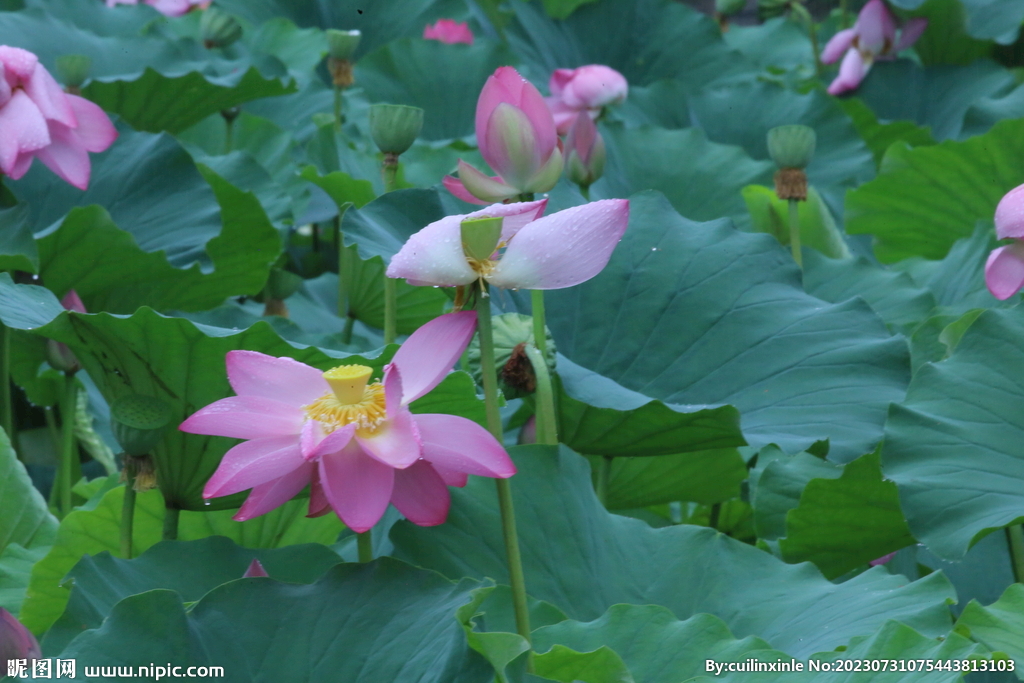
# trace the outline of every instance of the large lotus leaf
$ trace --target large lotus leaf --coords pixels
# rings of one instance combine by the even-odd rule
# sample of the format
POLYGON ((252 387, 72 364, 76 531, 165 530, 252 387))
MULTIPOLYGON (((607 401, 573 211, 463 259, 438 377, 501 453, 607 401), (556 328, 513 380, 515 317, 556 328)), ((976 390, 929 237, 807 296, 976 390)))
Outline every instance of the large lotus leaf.
POLYGON ((786 535, 786 515, 799 505, 802 492, 812 480, 836 479, 842 475, 842 468, 806 452, 788 456, 772 445, 759 450, 757 465, 750 472, 750 499, 753 509, 755 530, 759 539, 776 540, 786 535))
POLYGON ((1000 599, 991 605, 984 606, 974 599, 969 603, 957 622, 957 630, 977 640, 993 650, 1007 653, 1015 663, 1018 678, 1024 679, 1024 585, 1016 583, 1008 587, 1000 599))
POLYGON ((439 18, 464 18, 467 12, 465 4, 459 0, 367 0, 218 0, 218 7, 257 25, 285 16, 300 27, 314 27, 361 31, 362 37, 354 57, 357 61, 365 55, 380 46, 402 37, 421 36, 425 25, 432 23, 439 18))
POLYGON ((977 539, 992 530, 1024 520, 1024 456, 1019 448, 1024 436, 1024 419, 1017 408, 1024 399, 1024 354, 1019 343, 1024 330, 1024 311, 1019 308, 984 311, 964 334, 950 359, 919 368, 911 384, 905 401, 891 408, 882 455, 883 472, 898 485, 901 504, 913 534, 939 557, 959 560, 977 539))
POLYGON ((474 133, 474 115, 477 99, 486 80, 499 67, 513 63, 514 57, 504 45, 495 41, 479 38, 471 45, 448 45, 439 41, 410 38, 390 43, 363 57, 355 69, 356 79, 371 102, 410 105, 424 109, 424 122, 420 137, 426 140, 438 140, 465 137, 474 133))
MULTIPOLYGON (((810 186, 806 201, 797 202, 797 213, 801 245, 832 258, 844 258, 850 256, 850 250, 825 201, 815 187, 810 186)), ((782 244, 787 245, 791 243, 791 233, 788 200, 779 199, 774 189, 758 185, 752 185, 742 189, 742 194, 750 215, 752 226, 755 231, 773 235, 782 244)))
POLYGON ((727 45, 773 75, 783 72, 789 72, 805 78, 813 77, 815 68, 812 45, 802 24, 788 17, 776 17, 757 26, 730 25, 729 30, 722 34, 727 45))
MULTIPOLYGON (((691 501, 709 505, 739 497, 742 483, 747 477, 746 464, 736 448, 724 448, 649 457, 614 458, 610 466, 606 503, 609 510, 634 509, 680 501, 691 501)), ((589 459, 596 465, 597 456, 589 459)))
POLYGON ((537 678, 531 677, 530 681, 543 680, 557 681, 561 683, 635 683, 633 678, 619 655, 605 645, 592 652, 578 652, 560 645, 554 645, 551 651, 532 657, 533 672, 537 674, 537 678))
POLYGON ((937 144, 929 130, 911 121, 893 121, 882 124, 871 109, 861 100, 855 97, 840 100, 842 106, 851 119, 859 134, 864 140, 874 157, 876 166, 880 166, 887 150, 895 143, 905 143, 913 147, 937 144))
MULTIPOLYGON (((97 205, 73 209, 58 227, 38 240, 42 261, 41 273, 49 287, 58 293, 76 289, 89 310, 129 314, 144 304, 158 309, 201 310, 215 306, 229 296, 259 293, 280 250, 281 240, 258 201, 252 194, 240 190, 208 170, 206 176, 220 203, 223 226, 221 233, 206 243, 204 258, 209 255, 214 270, 205 274, 197 262, 187 269, 174 268, 162 251, 148 252, 140 247, 136 235, 119 229, 105 209, 97 205)), ((160 239, 154 228, 147 233, 160 239)), ((169 233, 164 239, 175 239, 169 233)))
MULTIPOLYGON (((887 619, 897 619, 933 637, 949 632, 950 620, 945 603, 952 589, 938 572, 908 586, 905 580, 876 568, 837 586, 826 580, 810 564, 786 565, 769 554, 707 528, 684 525, 653 529, 643 522, 606 513, 592 492, 588 463, 564 447, 522 446, 511 448, 519 472, 511 482, 528 593, 561 607, 570 618, 583 621, 599 618, 614 603, 664 605, 680 620, 705 612, 721 618, 736 637, 756 636, 797 657, 847 644, 853 636, 872 634, 887 619)), ((507 576, 496 496, 491 481, 472 479, 464 489, 452 491, 452 507, 446 524, 432 528, 416 527, 402 520, 390 532, 397 556, 452 577, 490 577, 506 583, 507 576)))
POLYGON ((0 606, 15 615, 19 614, 25 598, 32 570, 35 564, 43 558, 48 550, 47 546, 40 546, 29 551, 17 543, 11 543, 0 554, 0 606))
POLYGON ((809 294, 830 302, 836 303, 858 296, 862 297, 889 326, 897 328, 918 323, 928 316, 936 304, 935 296, 903 272, 893 271, 872 263, 865 258, 832 259, 810 251, 804 253, 804 288, 809 294))
POLYGON ((119 559, 108 552, 84 556, 68 574, 63 583, 71 588, 66 612, 47 633, 42 645, 47 655, 57 654, 76 636, 86 630, 99 627, 118 601, 130 596, 156 589, 174 590, 186 602, 197 601, 217 586, 242 577, 252 560, 257 558, 272 579, 289 583, 308 584, 317 580, 331 567, 341 562, 341 558, 324 545, 310 543, 277 548, 254 550, 242 547, 222 536, 212 536, 200 540, 158 543, 132 560, 119 559))
POLYGON ((39 263, 38 249, 33 239, 32 231, 29 226, 29 214, 27 205, 21 204, 16 206, 0 210, 0 225, 4 226, 0 234, 0 270, 10 271, 19 270, 34 273, 38 273, 39 263))
MULTIPOLYGON (((1024 19, 1024 6, 1012 0, 962 0, 968 18, 967 28, 970 35, 980 39, 992 39, 1005 44, 1012 43, 1018 34, 1019 27, 1024 19)), ((894 5, 903 9, 914 10, 925 4, 925 0, 893 0, 894 5)))
POLYGON ((908 60, 876 63, 857 91, 857 96, 870 106, 881 121, 908 120, 930 128, 933 136, 938 140, 964 137, 981 133, 995 122, 983 114, 994 107, 1001 109, 1005 118, 1024 116, 1024 93, 1008 70, 988 60, 979 60, 967 66, 943 65, 924 68, 908 60))
MULTIPOLYGON (((124 492, 124 486, 118 486, 105 493, 95 506, 75 510, 62 520, 55 543, 46 556, 33 567, 28 592, 21 616, 28 628, 41 635, 64 613, 70 593, 62 584, 66 575, 85 556, 107 552, 120 557, 120 529, 124 492)), ((182 511, 179 520, 179 540, 195 540, 214 535, 226 536, 242 546, 253 548, 273 548, 306 543, 332 544, 344 527, 335 515, 310 519, 305 517, 309 501, 296 499, 260 517, 241 523, 232 520, 230 511, 206 512, 182 511)), ((133 551, 136 556, 161 541, 165 501, 156 489, 137 495, 133 531, 133 551)))
POLYGON ((98 666, 149 665, 152 661, 223 667, 226 682, 299 680, 317 682, 350 681, 354 683, 483 683, 489 679, 485 660, 469 652, 461 625, 454 616, 461 606, 471 601, 478 582, 469 580, 453 583, 436 574, 386 558, 370 564, 343 564, 335 566, 314 584, 297 586, 266 579, 242 579, 216 587, 186 612, 181 596, 171 591, 154 590, 119 601, 102 627, 79 635, 59 656, 98 666))
POLYGON ((58 522, 54 516, 50 513, 46 502, 34 486, 24 466, 17 458, 8 436, 0 428, 0 554, 9 544, 17 544, 26 549, 30 549, 51 544, 55 538, 58 522))
POLYGON ((871 450, 880 437, 888 402, 901 399, 909 376, 905 341, 890 336, 881 322, 861 300, 829 305, 802 292, 798 270, 785 249, 771 236, 737 232, 726 221, 698 224, 680 217, 659 194, 642 192, 631 199, 630 225, 603 273, 576 288, 547 292, 548 322, 560 351, 576 363, 644 395, 679 404, 730 404, 741 410, 743 434, 755 449, 773 442, 793 453, 827 437, 836 460, 849 460, 871 450))
POLYGON ((891 262, 915 256, 941 260, 958 239, 971 236, 979 220, 992 221, 996 205, 1004 194, 1024 181, 1024 120, 1001 122, 984 135, 961 142, 948 141, 932 146, 911 148, 895 145, 886 154, 878 177, 848 194, 846 204, 846 230, 851 233, 874 234, 876 241, 874 250, 881 261, 891 262))
POLYGON ((446 215, 438 189, 409 189, 389 192, 359 209, 352 209, 346 212, 341 227, 347 245, 356 244, 361 259, 369 259, 375 256, 382 256, 387 262, 398 252, 411 235, 446 215))
POLYGON ((738 220, 747 220, 746 206, 740 193, 744 186, 770 182, 774 166, 771 162, 753 160, 739 147, 710 142, 700 129, 669 130, 647 126, 628 129, 619 124, 611 124, 600 127, 606 143, 608 160, 604 176, 591 186, 592 198, 626 197, 646 189, 660 190, 680 213, 693 220, 708 220, 728 216, 738 220))
POLYGON ((915 543, 900 509, 896 485, 882 478, 879 463, 879 456, 877 452, 864 456, 846 465, 841 476, 835 479, 819 479, 808 482, 801 495, 799 506, 789 511, 786 518, 786 536, 779 543, 784 559, 789 562, 812 561, 828 578, 835 578, 886 554, 915 543))
POLYGON ((631 84, 647 85, 661 78, 679 79, 689 88, 694 90, 718 78, 738 74, 751 65, 723 42, 719 28, 710 18, 690 8, 670 0, 605 0, 580 7, 563 22, 547 17, 538 3, 514 2, 515 21, 506 28, 509 42, 516 53, 524 59, 531 78, 545 85, 554 69, 576 67, 595 63, 608 65, 622 73, 631 84))
MULTIPOLYGON (((927 30, 913 45, 914 52, 924 65, 945 64, 970 64, 977 59, 985 57, 992 57, 995 45, 991 40, 980 40, 968 34, 968 15, 961 0, 927 0, 921 4, 921 0, 910 0, 921 5, 912 12, 915 17, 925 17, 928 22, 927 30)), ((906 3, 908 0, 897 0, 894 4, 906 3)))
MULTIPOLYGON (((386 268, 384 260, 378 255, 366 260, 359 258, 356 246, 344 248, 347 254, 341 276, 349 315, 372 327, 383 330, 385 313, 384 275, 386 268)), ((445 312, 450 300, 443 291, 428 287, 415 287, 400 279, 396 284, 396 329, 399 334, 410 334, 422 325, 445 312)), ((334 291, 339 292, 336 285, 334 291)))
POLYGON ((272 55, 277 58, 288 67, 290 75, 299 83, 305 84, 318 77, 316 69, 328 52, 328 43, 324 32, 316 28, 301 29, 288 19, 281 17, 266 21, 251 31, 244 32, 242 39, 253 52, 272 55))

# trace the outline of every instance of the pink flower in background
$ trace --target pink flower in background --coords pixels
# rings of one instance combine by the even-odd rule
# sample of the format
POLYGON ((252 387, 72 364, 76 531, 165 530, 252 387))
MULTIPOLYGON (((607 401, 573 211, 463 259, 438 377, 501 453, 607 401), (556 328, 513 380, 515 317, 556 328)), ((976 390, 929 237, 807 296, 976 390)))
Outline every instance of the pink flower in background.
MULTIPOLYGON (((206 8, 211 4, 211 0, 144 0, 144 4, 150 5, 163 14, 170 17, 178 17, 187 13, 195 7, 206 8)), ((112 7, 120 4, 137 5, 139 0, 106 0, 107 7, 112 7)))
MULTIPOLYGON (((40 658, 41 654, 40 646, 31 632, 26 628, 9 612, 5 608, 0 608, 0 668, 0 675, 7 675, 9 671, 7 661, 25 659, 30 660, 40 658)), ((29 663, 29 671, 32 663, 29 663)))
POLYGON ((1004 300, 1017 293, 1024 285, 1024 184, 1013 189, 1003 197, 996 208, 995 217, 995 226, 998 239, 1014 239, 1013 243, 996 249, 990 254, 985 267, 985 278, 988 289, 996 299, 1004 300))
POLYGON ((623 75, 612 68, 602 65, 590 65, 572 69, 557 69, 552 75, 549 82, 550 97, 546 100, 554 118, 559 134, 566 133, 579 112, 587 112, 592 119, 596 118, 603 107, 624 101, 628 93, 628 83, 623 75))
POLYGON ((611 199, 581 205, 541 218, 546 201, 500 204, 466 215, 449 216, 433 223, 413 235, 392 259, 387 271, 389 277, 404 278, 414 285, 450 286, 467 285, 482 279, 497 287, 516 289, 558 289, 576 285, 594 277, 603 269, 627 227, 629 214, 629 200, 611 199), (462 247, 461 230, 462 220, 485 217, 503 217, 502 232, 495 252, 490 259, 479 261, 468 256, 462 247))
POLYGON ((412 414, 407 405, 436 387, 458 360, 475 332, 476 313, 463 311, 438 317, 412 334, 384 370, 383 381, 370 383, 371 368, 359 365, 341 365, 325 373, 300 362, 249 351, 232 351, 227 354, 228 379, 238 396, 222 399, 194 413, 179 428, 185 432, 248 439, 229 450, 203 491, 206 499, 253 489, 234 519, 242 521, 265 513, 285 503, 311 483, 310 515, 317 515, 333 509, 349 528, 361 533, 375 525, 391 502, 411 522, 424 526, 442 524, 446 518, 450 501, 447 486, 464 486, 469 474, 507 479, 516 471, 506 451, 484 428, 466 418, 440 414, 412 414))
MULTIPOLYGON (((81 369, 81 364, 75 355, 68 346, 62 343, 49 339, 46 344, 48 362, 55 368, 60 371, 72 374, 81 369)), ((72 288, 61 300, 62 306, 67 310, 82 313, 88 313, 76 291, 72 288)))
POLYGON ((895 19, 882 0, 870 0, 862 9, 854 26, 839 32, 825 46, 821 58, 822 63, 831 64, 843 56, 838 77, 829 85, 828 92, 834 96, 857 88, 876 60, 894 59, 898 52, 911 46, 921 35, 928 25, 927 18, 915 18, 908 20, 897 38, 895 19))
POLYGON ((450 19, 439 19, 435 24, 425 26, 423 34, 423 39, 436 40, 448 44, 454 44, 461 43, 472 45, 474 41, 474 36, 467 23, 464 22, 460 23, 450 19))
POLYGON ((499 175, 489 177, 460 159, 458 164, 459 178, 445 176, 444 185, 454 195, 470 203, 489 204, 516 197, 524 193, 546 192, 556 184, 562 171, 563 163, 554 122, 538 90, 511 67, 500 67, 488 79, 477 102, 475 126, 478 146, 485 161, 499 175))
POLYGON ((16 47, 0 46, 0 160, 0 172, 14 179, 22 178, 36 157, 65 181, 83 190, 88 186, 91 168, 88 152, 100 152, 108 148, 118 135, 109 118, 100 107, 86 99, 65 93, 33 53, 16 47))
POLYGON ((257 558, 253 558, 243 575, 243 578, 270 577, 269 576, 262 564, 257 558))
POLYGON ((887 563, 892 560, 896 553, 897 552, 893 552, 876 559, 869 562, 869 565, 873 567, 883 565, 887 563))

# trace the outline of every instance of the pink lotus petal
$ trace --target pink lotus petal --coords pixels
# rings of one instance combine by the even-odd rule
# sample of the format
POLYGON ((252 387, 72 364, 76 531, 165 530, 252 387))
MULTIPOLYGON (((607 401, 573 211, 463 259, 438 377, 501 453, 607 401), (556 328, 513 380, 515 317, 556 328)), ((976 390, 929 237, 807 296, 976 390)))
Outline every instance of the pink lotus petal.
POLYGON ((865 62, 860 52, 856 49, 849 49, 841 64, 839 75, 828 87, 827 92, 832 95, 838 95, 857 88, 869 70, 870 64, 865 62))
POLYGON ((350 424, 336 430, 328 435, 313 449, 305 456, 308 459, 315 459, 324 457, 341 451, 347 446, 354 436, 357 426, 358 425, 350 424))
POLYGON ((622 74, 607 66, 594 64, 575 69, 570 80, 562 85, 561 98, 565 104, 577 110, 596 109, 623 101, 628 95, 628 82, 622 74))
POLYGON ((222 399, 195 412, 179 426, 179 430, 190 433, 249 439, 267 438, 291 435, 297 437, 301 432, 304 421, 304 414, 300 408, 276 400, 254 396, 237 396, 222 399))
POLYGON ((417 427, 412 415, 407 408, 401 408, 393 414, 389 413, 387 420, 379 426, 375 432, 367 436, 361 436, 357 431, 355 439, 365 454, 392 468, 403 469, 409 466, 421 457, 422 448, 417 427))
POLYGON ((892 51, 897 53, 912 46, 921 36, 926 29, 929 21, 927 18, 920 17, 907 20, 903 27, 898 41, 892 51))
POLYGON ((23 85, 32 77, 39 60, 35 54, 23 49, 4 45, 0 45, 0 62, 4 63, 7 79, 14 85, 13 78, 23 85))
POLYGON ((387 509, 394 486, 394 469, 364 454, 356 441, 352 441, 343 451, 319 460, 319 481, 324 494, 342 521, 357 533, 365 532, 376 524, 387 509))
POLYGON ((24 91, 14 91, 13 97, 0 109, 0 146, 0 171, 14 178, 21 177, 14 173, 16 164, 21 153, 30 152, 37 152, 52 142, 46 121, 36 106, 24 91))
POLYGON ((821 56, 821 62, 825 64, 831 64, 838 60, 846 51, 852 47, 853 41, 857 34, 855 28, 850 28, 838 32, 829 40, 824 49, 821 56))
POLYGON ((558 68, 553 72, 549 80, 549 90, 552 97, 561 101, 561 96, 564 89, 571 81, 575 74, 575 69, 558 68))
POLYGON ((256 578, 269 577, 269 575, 264 568, 261 562, 256 558, 253 559, 243 575, 243 578, 256 578))
POLYGON ((227 353, 226 362, 228 379, 235 392, 241 396, 260 396, 296 406, 308 405, 330 391, 330 387, 319 370, 290 358, 282 357, 275 357, 253 351, 234 350, 227 353))
POLYGON ((420 460, 408 468, 395 472, 394 486, 391 497, 391 503, 410 521, 420 526, 435 526, 441 524, 446 520, 450 505, 450 495, 443 479, 427 462, 420 460))
POLYGON ((71 288, 61 300, 62 306, 67 310, 82 313, 88 313, 81 299, 75 290, 71 288))
POLYGON ((46 119, 60 123, 70 128, 76 128, 79 124, 66 93, 52 76, 41 64, 37 64, 32 74, 26 81, 24 85, 26 94, 32 99, 46 119))
POLYGON ((393 362, 386 365, 384 369, 383 385, 385 394, 385 398, 386 414, 389 416, 397 414, 404 404, 403 399, 403 385, 400 368, 393 362))
MULTIPOLYGON (((565 135, 568 131, 579 111, 568 106, 560 100, 555 98, 547 98, 548 107, 551 113, 559 135, 565 135)), ((591 114, 591 118, 595 118, 599 112, 594 110, 591 114)))
MULTIPOLYGON (((452 176, 445 176, 442 181, 443 186, 454 196, 468 203, 483 205, 490 203, 473 196, 465 187, 459 179, 452 176)), ((499 177, 495 176, 489 178, 496 183, 501 184, 502 182, 499 177)))
POLYGON ((870 0, 860 11, 854 28, 859 36, 859 48, 875 55, 882 53, 886 46, 891 46, 895 41, 895 22, 892 15, 882 0, 870 0))
POLYGON ((534 138, 544 159, 558 145, 558 138, 554 122, 543 97, 534 85, 524 79, 519 102, 517 106, 526 116, 530 122, 534 138))
POLYGON ((74 130, 56 122, 50 122, 48 127, 51 140, 51 144, 36 152, 36 157, 61 178, 70 184, 82 190, 87 190, 91 173, 91 165, 88 153, 77 138, 74 130))
POLYGON ((297 439, 293 436, 285 436, 250 440, 233 447, 225 455, 213 476, 206 483, 203 493, 204 498, 222 497, 250 489, 285 476, 305 463, 300 450, 297 439))
POLYGON ((1016 238, 1024 238, 1024 185, 1020 185, 1010 191, 1001 199, 996 208, 994 220, 997 235, 999 239, 1016 238))
POLYGON ((4 667, 0 672, 6 675, 8 671, 6 664, 8 660, 24 659, 31 660, 41 658, 41 652, 39 644, 34 635, 9 612, 5 608, 0 608, 0 662, 4 667))
POLYGON ((516 473, 516 469, 504 447, 484 428, 472 421, 459 416, 440 414, 419 414, 415 416, 423 446, 423 458, 439 468, 481 476, 503 478, 510 477, 516 473))
POLYGON ((8 175, 13 179, 16 180, 24 176, 30 167, 35 157, 33 152, 26 152, 18 155, 13 168, 8 175))
POLYGON ((460 23, 450 19, 439 19, 434 25, 428 25, 424 28, 423 39, 436 40, 448 44, 456 44, 460 43, 472 45, 474 41, 474 36, 467 23, 464 22, 460 23))
POLYGON ((891 561, 896 554, 896 552, 893 552, 876 559, 869 562, 869 565, 873 567, 883 565, 891 561))
POLYGON ((308 511, 306 516, 312 518, 321 516, 332 511, 329 501, 327 499, 319 480, 319 465, 314 469, 312 480, 310 487, 310 497, 308 511))
MULTIPOLYGON (((528 179, 542 164, 550 150, 542 150, 529 119, 521 109, 506 103, 500 103, 494 110, 488 122, 484 139, 478 141, 482 155, 487 163, 509 185, 516 188, 524 188, 528 179)), ((545 107, 545 115, 551 120, 551 116, 545 107)), ((553 121, 551 127, 554 133, 553 121)))
POLYGON ((386 271, 388 277, 405 278, 411 283, 419 285, 452 286, 465 285, 473 282, 479 277, 466 260, 461 243, 461 216, 449 216, 427 226, 412 236, 392 259, 386 271))
POLYGON ((447 486, 452 486, 462 488, 468 483, 468 477, 467 473, 454 470, 444 467, 431 461, 431 465, 447 486))
MULTIPOLYGON (((393 370, 401 372, 400 405, 405 405, 423 396, 437 386, 451 370, 467 347, 476 330, 477 317, 474 311, 464 311, 440 316, 418 328, 398 350, 392 360, 393 370)), ((388 410, 391 415, 391 396, 388 400, 388 410)), ((387 375, 384 383, 387 388, 387 375)))
POLYGON ((67 99, 78 121, 78 125, 75 131, 78 141, 85 150, 91 152, 102 152, 109 148, 118 136, 117 131, 107 114, 99 106, 88 100, 72 95, 66 95, 67 99))
POLYGON ((478 170, 474 167, 460 160, 458 166, 460 181, 468 193, 485 203, 495 203, 516 197, 521 193, 521 189, 505 182, 502 178, 495 176, 488 176, 478 170))
POLYGON ((995 249, 988 257, 985 268, 985 279, 987 287, 994 297, 1000 300, 1005 300, 1017 293, 1024 285, 1024 242, 1017 241, 1013 244, 995 249))
POLYGON ((240 509, 232 518, 236 521, 246 521, 266 513, 279 507, 293 498, 309 484, 315 467, 315 463, 309 462, 278 479, 258 486, 254 488, 240 509))
POLYGON ((146 4, 153 6, 156 10, 169 17, 177 17, 182 16, 188 12, 194 3, 189 0, 147 0, 146 4))
POLYGON ((487 79, 478 99, 475 117, 475 128, 478 144, 485 139, 487 123, 494 109, 503 102, 507 103, 518 104, 524 80, 513 67, 500 67, 487 79))
POLYGON ((573 286, 596 276, 605 266, 628 225, 629 200, 613 199, 599 201, 568 209, 545 217, 531 223, 522 229, 510 243, 489 280, 494 285, 505 288, 540 289, 557 289, 573 286))

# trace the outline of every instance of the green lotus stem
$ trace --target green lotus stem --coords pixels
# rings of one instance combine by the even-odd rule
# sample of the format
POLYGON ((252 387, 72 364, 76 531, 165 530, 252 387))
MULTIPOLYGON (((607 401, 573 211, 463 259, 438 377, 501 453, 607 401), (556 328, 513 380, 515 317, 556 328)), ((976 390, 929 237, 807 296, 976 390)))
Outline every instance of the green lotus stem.
POLYGON ((589 185, 580 185, 579 188, 581 194, 585 200, 590 201, 589 185))
POLYGON ((613 456, 601 456, 598 462, 597 477, 595 491, 599 501, 603 506, 607 507, 607 495, 611 469, 612 468, 613 456))
POLYGON ((177 540, 180 514, 180 509, 176 507, 172 507, 169 502, 165 502, 165 514, 163 522, 162 540, 177 540))
MULTIPOLYGON (((513 501, 509 479, 497 478, 496 484, 504 541, 508 564, 517 632, 529 642, 531 633, 525 583, 517 532, 513 501)), ((494 351, 490 298, 482 284, 476 304, 480 342, 480 359, 488 429, 500 444, 504 440, 498 403, 497 376, 494 351)))
POLYGON ((789 226, 791 249, 793 257, 798 266, 802 269, 802 258, 801 243, 798 200, 794 199, 788 199, 789 209, 789 226))
POLYGON ((10 377, 10 330, 0 321, 0 426, 9 438, 14 448, 20 451, 15 440, 13 416, 13 396, 10 377))
POLYGON ((710 509, 709 522, 709 527, 717 530, 719 522, 721 510, 721 503, 713 503, 710 509))
POLYGON ((124 470, 126 485, 123 502, 120 531, 120 542, 121 554, 124 559, 132 559, 132 549, 134 514, 136 499, 136 491, 134 487, 135 479, 134 458, 126 453, 122 455, 124 463, 124 470))
POLYGON ((393 153, 385 153, 382 168, 382 173, 385 193, 398 189, 397 184, 398 155, 393 153))
POLYGON ((372 533, 372 529, 365 532, 356 534, 357 541, 358 559, 359 563, 367 563, 373 561, 372 533))
POLYGON ((849 16, 848 0, 840 0, 840 9, 841 15, 840 24, 840 28, 843 29, 849 28, 850 23, 849 20, 849 16))
POLYGON ((384 282, 385 309, 384 334, 384 344, 390 344, 394 343, 397 335, 397 280, 384 275, 384 282))
POLYGON ((342 116, 342 88, 336 85, 334 87, 334 130, 340 133, 342 129, 342 125, 343 121, 342 116))
POLYGON ((542 290, 531 290, 531 302, 534 336, 535 344, 542 354, 546 354, 546 326, 544 296, 542 290))
POLYGON ((557 426, 557 416, 555 408, 552 381, 542 352, 537 348, 528 345, 524 348, 533 368, 536 381, 537 444, 558 445, 557 426))
POLYGON ((345 319, 345 323, 342 334, 342 342, 347 345, 352 343, 352 339, 355 319, 351 314, 346 314, 345 319))
POLYGON ((224 153, 228 154, 233 151, 233 125, 234 123, 233 119, 225 119, 226 123, 224 153))
POLYGON ((1008 539, 1011 561, 1016 583, 1024 583, 1024 526, 1020 525, 1013 525, 1006 528, 1006 534, 1008 539))
POLYGON ((61 430, 60 473, 58 478, 59 494, 59 510, 63 519, 72 509, 72 489, 74 474, 74 461, 77 457, 76 445, 74 436, 75 412, 77 401, 77 385, 73 374, 64 373, 64 388, 60 404, 61 430))
POLYGON ((805 6, 799 2, 793 2, 791 5, 792 12, 800 18, 803 22, 807 31, 811 44, 816 75, 820 78, 824 69, 821 64, 816 29, 817 28, 812 16, 805 6))

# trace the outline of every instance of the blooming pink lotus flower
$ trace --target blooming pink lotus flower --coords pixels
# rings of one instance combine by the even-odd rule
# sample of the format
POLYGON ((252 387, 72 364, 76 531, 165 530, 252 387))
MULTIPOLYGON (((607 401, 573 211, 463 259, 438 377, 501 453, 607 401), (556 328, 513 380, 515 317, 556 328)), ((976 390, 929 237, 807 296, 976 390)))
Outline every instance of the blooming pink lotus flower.
POLYGON ((908 20, 897 39, 895 20, 882 0, 870 0, 862 9, 853 28, 843 30, 834 35, 823 50, 821 61, 827 64, 835 63, 845 52, 838 76, 829 86, 828 93, 835 95, 856 89, 866 76, 875 60, 894 59, 898 52, 911 46, 921 35, 929 23, 926 18, 916 18, 908 20))
POLYGON ((624 101, 628 93, 628 82, 622 74, 612 68, 602 65, 590 65, 572 69, 557 69, 552 75, 549 82, 550 97, 546 100, 554 118, 559 134, 566 134, 579 112, 587 112, 592 119, 596 118, 603 107, 624 101))
POLYGON ((0 608, 0 668, 0 674, 6 675, 8 671, 8 660, 35 659, 42 657, 40 647, 36 639, 30 631, 26 628, 9 612, 5 608, 0 608))
POLYGON ((558 289, 576 285, 592 278, 604 268, 628 224, 629 202, 621 198, 589 203, 540 218, 547 200, 509 204, 496 204, 471 214, 448 216, 427 226, 413 235, 392 259, 387 270, 387 277, 405 278, 413 285, 452 286, 467 285, 482 279, 495 286, 513 289, 558 289), (469 255, 462 244, 461 224, 464 220, 482 217, 503 217, 503 224, 498 243, 491 258, 480 260, 469 255))
POLYGON ((606 153, 604 141, 587 112, 579 112, 576 116, 568 131, 565 141, 566 155, 566 174, 571 181, 583 187, 588 187, 602 176, 606 160, 606 153))
POLYGON ((34 158, 38 158, 62 179, 83 190, 87 188, 91 170, 88 152, 100 152, 108 148, 118 135, 110 120, 100 107, 86 99, 65 93, 33 53, 16 47, 0 46, 0 160, 0 172, 14 179, 21 178, 28 170, 34 158))
POLYGON ((447 486, 464 486, 469 474, 507 479, 516 470, 504 448, 483 428, 466 418, 440 414, 412 414, 407 405, 436 387, 464 351, 474 333, 477 319, 474 312, 446 314, 421 327, 404 343, 384 371, 383 381, 370 383, 371 367, 343 364, 325 373, 295 360, 248 351, 231 351, 227 356, 228 379, 238 396, 222 399, 194 413, 178 428, 191 433, 248 439, 229 450, 204 489, 204 499, 253 489, 234 519, 244 521, 282 505, 311 483, 310 514, 317 515, 332 508, 351 529, 362 533, 378 522, 390 502, 415 525, 440 525, 446 518, 450 501, 447 486))
MULTIPOLYGON (((211 4, 211 0, 144 0, 144 4, 149 5, 166 16, 173 17, 178 17, 187 13, 196 7, 205 8, 211 4)), ((107 7, 112 7, 120 4, 137 5, 139 0, 106 0, 107 7)))
POLYGON ((996 299, 1004 300, 1017 293, 1024 285, 1024 184, 1013 189, 1003 197, 997 206, 995 214, 995 226, 998 239, 1014 239, 1013 243, 996 249, 990 254, 985 267, 985 278, 988 289, 996 299))
POLYGON ((488 79, 477 102, 475 127, 478 145, 483 158, 499 176, 488 177, 460 159, 458 165, 459 179, 447 175, 443 184, 452 194, 470 203, 488 204, 519 196, 524 193, 546 192, 555 185, 562 171, 563 162, 553 119, 538 90, 511 67, 500 67, 488 79))
POLYGON ((472 45, 474 41, 474 35, 466 22, 459 23, 451 19, 439 19, 435 24, 425 26, 423 36, 424 39, 435 40, 448 44, 454 44, 461 43, 472 45))

